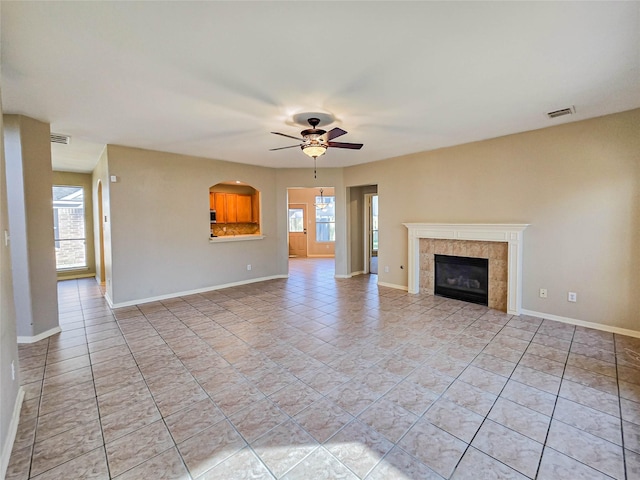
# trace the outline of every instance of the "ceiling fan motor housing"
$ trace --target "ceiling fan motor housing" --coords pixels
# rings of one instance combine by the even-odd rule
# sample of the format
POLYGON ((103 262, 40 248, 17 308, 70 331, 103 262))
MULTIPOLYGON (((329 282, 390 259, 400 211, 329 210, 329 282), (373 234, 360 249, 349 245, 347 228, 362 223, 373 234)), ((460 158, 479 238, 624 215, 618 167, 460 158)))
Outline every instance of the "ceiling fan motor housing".
POLYGON ((309 118, 308 121, 312 128, 304 130, 300 134, 306 139, 314 134, 313 140, 314 139, 325 134, 326 132, 325 130, 316 128, 316 127, 321 121, 317 118, 309 118))

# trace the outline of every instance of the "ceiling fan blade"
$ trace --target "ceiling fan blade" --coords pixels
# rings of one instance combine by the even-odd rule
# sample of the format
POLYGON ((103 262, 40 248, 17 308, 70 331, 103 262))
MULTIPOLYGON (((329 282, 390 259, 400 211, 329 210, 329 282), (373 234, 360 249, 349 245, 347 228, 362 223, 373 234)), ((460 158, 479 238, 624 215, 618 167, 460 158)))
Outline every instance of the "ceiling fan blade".
POLYGON ((361 149, 363 146, 363 144, 352 143, 338 142, 328 142, 328 146, 331 147, 335 148, 356 149, 361 149))
POLYGON ((275 134, 289 138, 295 139, 296 140, 302 142, 304 141, 304 139, 296 137, 295 137, 285 134, 277 132, 272 132, 270 133, 275 134))
POLYGON ((347 132, 337 127, 334 128, 327 132, 327 138, 329 141, 333 139, 343 135, 347 133, 347 132))
POLYGON ((273 151, 285 149, 297 147, 300 147, 300 145, 294 145, 290 146, 277 148, 269 149, 269 151, 273 151))

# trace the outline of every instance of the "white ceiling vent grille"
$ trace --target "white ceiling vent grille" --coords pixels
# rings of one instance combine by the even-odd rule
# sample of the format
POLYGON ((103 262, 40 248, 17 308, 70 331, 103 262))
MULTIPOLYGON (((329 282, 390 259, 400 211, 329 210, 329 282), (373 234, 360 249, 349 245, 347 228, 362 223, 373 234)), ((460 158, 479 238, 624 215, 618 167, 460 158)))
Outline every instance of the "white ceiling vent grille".
POLYGON ((54 143, 66 145, 70 144, 70 139, 72 138, 68 135, 52 133, 50 135, 50 139, 51 143, 54 143))
POLYGON ((557 110, 546 113, 548 117, 553 119, 561 116, 574 114, 575 112, 575 107, 571 106, 572 107, 557 110))

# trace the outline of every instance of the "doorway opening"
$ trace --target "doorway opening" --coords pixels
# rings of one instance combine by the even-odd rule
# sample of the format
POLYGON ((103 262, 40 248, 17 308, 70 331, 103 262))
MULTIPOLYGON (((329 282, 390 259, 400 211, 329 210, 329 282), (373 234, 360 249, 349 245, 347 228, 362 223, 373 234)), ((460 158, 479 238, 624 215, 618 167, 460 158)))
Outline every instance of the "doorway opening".
POLYGON ((335 271, 334 259, 335 255, 335 187, 317 187, 313 188, 297 187, 292 187, 287 189, 287 203, 288 253, 290 261, 289 269, 291 273, 291 260, 296 259, 307 259, 309 264, 320 258, 324 259, 323 265, 327 264, 326 259, 330 259, 335 271))
POLYGON ((364 244, 365 257, 364 261, 365 265, 365 273, 378 275, 378 194, 365 194, 365 213, 364 218, 365 246, 364 244))

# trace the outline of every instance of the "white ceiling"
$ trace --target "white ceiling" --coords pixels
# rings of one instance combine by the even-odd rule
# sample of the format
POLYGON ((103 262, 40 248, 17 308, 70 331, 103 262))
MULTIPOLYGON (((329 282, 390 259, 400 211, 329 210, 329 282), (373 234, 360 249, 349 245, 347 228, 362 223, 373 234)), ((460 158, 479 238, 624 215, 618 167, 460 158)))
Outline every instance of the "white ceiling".
POLYGON ((268 132, 277 131, 296 136, 302 128, 291 119, 300 112, 324 112, 336 117, 334 124, 350 132, 339 141, 365 143, 361 151, 330 149, 317 166, 346 166, 554 125, 640 107, 640 2, 279 2, 1 2, 2 100, 4 113, 24 114, 50 123, 52 132, 72 135, 72 145, 53 149, 54 169, 91 172, 105 144, 118 144, 274 167, 311 167, 312 161, 296 148, 274 152, 267 150, 297 143, 268 132), (550 121, 544 113, 573 105, 577 114, 550 121))

